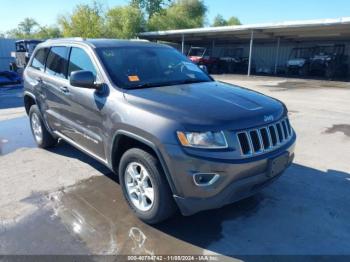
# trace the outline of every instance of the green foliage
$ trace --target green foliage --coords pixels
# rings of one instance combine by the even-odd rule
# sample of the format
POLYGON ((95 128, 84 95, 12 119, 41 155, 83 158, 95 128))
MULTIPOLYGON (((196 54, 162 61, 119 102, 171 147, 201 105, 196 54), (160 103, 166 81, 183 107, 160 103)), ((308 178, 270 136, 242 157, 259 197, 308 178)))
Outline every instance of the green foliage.
POLYGON ((108 37, 114 38, 125 39, 135 38, 139 32, 140 32, 144 29, 145 21, 142 13, 140 9, 132 6, 125 6, 123 7, 115 7, 109 10, 106 15, 106 21, 107 33, 108 37))
POLYGON ((130 3, 130 5, 137 8, 145 11, 145 12, 148 16, 148 18, 151 18, 154 14, 163 12, 164 7, 165 7, 173 2, 173 0, 131 0, 130 3))
POLYGON ((212 26, 216 27, 221 26, 227 26, 227 22, 222 15, 218 14, 214 19, 214 21, 212 25, 212 26))
POLYGON ((227 20, 227 25, 241 25, 241 24, 240 20, 236 17, 233 16, 227 20))
POLYGON ((42 26, 44 27, 40 27, 40 29, 34 34, 33 34, 32 38, 43 39, 58 38, 62 37, 62 34, 59 28, 55 26, 42 26))
POLYGON ((30 18, 26 18, 21 22, 20 22, 17 28, 9 31, 5 35, 10 38, 25 39, 43 39, 56 38, 61 37, 61 33, 59 28, 55 26, 40 26, 34 19, 30 18))
POLYGON ((202 0, 178 0, 173 3, 166 9, 162 12, 156 14, 149 19, 148 24, 148 30, 154 31, 159 30, 182 29, 197 27, 203 27, 205 20, 205 15, 207 11, 207 8, 202 0))
POLYGON ((19 23, 18 28, 19 32, 23 33, 26 36, 32 35, 30 34, 36 29, 34 28, 38 26, 38 23, 32 18, 26 18, 21 22, 19 23))
POLYGON ((240 20, 236 17, 233 16, 227 20, 225 20, 223 16, 219 14, 214 18, 214 21, 212 25, 213 26, 215 27, 220 26, 226 26, 237 25, 241 25, 241 24, 240 20))
POLYGON ((58 22, 61 27, 63 31, 62 33, 64 37, 77 37, 94 38, 105 37, 105 31, 103 15, 103 11, 101 7, 96 1, 92 5, 84 4, 77 5, 72 14, 64 16, 59 17, 58 22))
MULTIPOLYGON (((103 9, 101 4, 95 1, 90 4, 81 4, 76 6, 71 14, 63 15, 58 18, 58 26, 41 26, 32 18, 26 18, 14 29, 5 33, 7 37, 23 39, 32 38, 47 39, 51 38, 68 37, 103 38, 124 38, 122 39, 135 38, 139 32, 147 30, 166 30, 191 28, 204 26, 206 16, 207 8, 203 0, 129 0, 130 5, 121 6, 117 6, 107 10, 103 9)), ((241 24, 235 16, 226 21, 222 16, 218 15, 215 19, 214 26, 224 25, 241 24)))

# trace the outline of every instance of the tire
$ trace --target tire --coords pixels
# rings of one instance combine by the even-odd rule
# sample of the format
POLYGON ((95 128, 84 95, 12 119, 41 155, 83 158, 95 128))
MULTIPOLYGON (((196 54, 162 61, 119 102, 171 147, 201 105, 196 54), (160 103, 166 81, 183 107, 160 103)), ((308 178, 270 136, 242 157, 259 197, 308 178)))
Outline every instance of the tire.
POLYGON ((120 161, 119 170, 119 178, 124 196, 128 204, 138 218, 149 224, 154 224, 162 222, 172 216, 176 211, 176 205, 172 196, 172 194, 164 173, 158 159, 149 153, 138 148, 133 148, 125 152, 120 161), (152 187, 153 189, 153 201, 145 195, 151 195, 152 187), (137 174, 138 179, 133 179, 131 173, 137 174), (143 177, 145 180, 140 183, 143 177), (129 171, 134 170, 135 173, 129 171), (141 183, 141 187, 137 188, 141 183))
POLYGON ((29 117, 31 130, 35 141, 40 148, 48 148, 53 146, 56 145, 58 140, 51 135, 47 129, 42 119, 41 114, 37 106, 38 105, 32 105, 30 108, 29 113, 29 117))

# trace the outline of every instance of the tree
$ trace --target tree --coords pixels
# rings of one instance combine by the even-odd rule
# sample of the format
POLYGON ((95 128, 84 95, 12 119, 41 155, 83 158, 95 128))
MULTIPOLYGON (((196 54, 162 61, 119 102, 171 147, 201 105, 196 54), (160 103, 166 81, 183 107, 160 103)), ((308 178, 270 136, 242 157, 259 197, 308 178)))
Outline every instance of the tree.
POLYGON ((58 22, 62 28, 64 37, 76 37, 93 38, 97 38, 105 36, 105 31, 102 7, 96 1, 92 5, 84 4, 77 5, 72 14, 71 15, 63 16, 59 17, 58 22))
POLYGON ((145 23, 143 15, 140 9, 132 6, 126 6, 122 7, 117 7, 110 9, 107 13, 106 18, 107 36, 113 38, 117 38, 126 39, 135 38, 139 32, 143 30, 145 23))
POLYGON ((240 20, 236 17, 233 16, 227 20, 227 25, 241 25, 241 24, 240 20))
POLYGON ((162 13, 158 13, 149 19, 148 24, 148 30, 159 30, 182 29, 198 27, 203 27, 205 20, 205 15, 207 11, 207 7, 205 5, 203 0, 178 0, 173 3, 166 9, 162 13))
POLYGON ((33 32, 36 26, 37 28, 38 24, 33 18, 26 18, 21 22, 19 23, 18 28, 19 32, 23 33, 26 36, 30 36, 33 32))
POLYGON ((214 19, 212 26, 216 27, 217 26, 226 26, 237 25, 241 25, 241 24, 240 20, 236 17, 233 16, 227 20, 225 19, 224 18, 222 15, 218 14, 214 19))
POLYGON ((22 39, 33 38, 33 34, 35 33, 39 26, 39 24, 32 18, 26 18, 21 22, 19 23, 17 28, 10 30, 6 32, 6 35, 11 38, 20 38, 22 39))
POLYGON ((164 7, 172 3, 174 1, 172 0, 131 0, 130 3, 131 6, 138 8, 145 11, 148 16, 148 18, 151 18, 154 14, 159 13, 160 13, 163 11, 164 7))
POLYGON ((227 22, 223 17, 222 15, 218 14, 214 19, 213 25, 211 25, 215 27, 222 26, 227 26, 227 22))
POLYGON ((40 27, 40 29, 35 33, 34 33, 32 38, 43 39, 58 38, 62 37, 62 34, 59 28, 55 26, 42 26, 44 27, 40 27))

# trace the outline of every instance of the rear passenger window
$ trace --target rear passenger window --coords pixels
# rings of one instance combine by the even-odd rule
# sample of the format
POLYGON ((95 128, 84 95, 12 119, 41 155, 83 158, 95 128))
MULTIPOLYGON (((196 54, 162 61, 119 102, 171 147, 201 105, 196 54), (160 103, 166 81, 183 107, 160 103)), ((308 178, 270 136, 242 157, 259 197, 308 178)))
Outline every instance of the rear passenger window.
POLYGON ((69 65, 68 70, 68 75, 69 77, 71 73, 75 71, 84 70, 91 71, 94 75, 96 78, 96 70, 88 54, 82 49, 73 47, 71 50, 69 65))
POLYGON ((44 48, 40 49, 36 52, 31 64, 31 67, 41 71, 44 71, 46 58, 49 50, 48 48, 44 48))
POLYGON ((66 78, 67 69, 68 63, 68 48, 66 47, 52 47, 48 56, 46 64, 46 71, 48 74, 62 78, 66 78))

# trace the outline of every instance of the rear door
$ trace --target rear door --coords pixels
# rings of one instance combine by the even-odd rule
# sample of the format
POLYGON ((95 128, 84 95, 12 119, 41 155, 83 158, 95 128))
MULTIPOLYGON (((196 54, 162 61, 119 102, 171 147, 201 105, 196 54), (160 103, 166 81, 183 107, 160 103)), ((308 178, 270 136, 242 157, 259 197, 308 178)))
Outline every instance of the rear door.
POLYGON ((46 60, 45 74, 42 77, 42 91, 44 98, 46 106, 45 112, 47 121, 52 129, 58 131, 62 132, 63 125, 67 120, 67 118, 71 109, 71 104, 69 91, 67 87, 68 83, 67 74, 68 62, 69 48, 65 46, 55 46, 51 48, 46 60))

